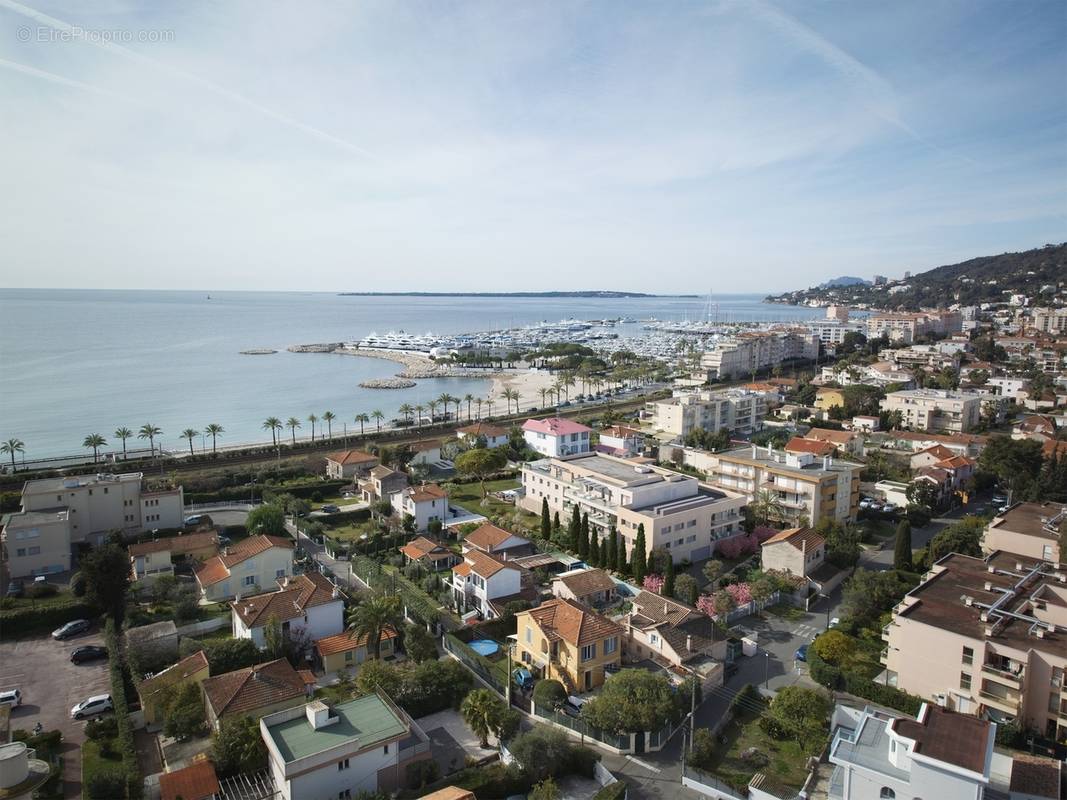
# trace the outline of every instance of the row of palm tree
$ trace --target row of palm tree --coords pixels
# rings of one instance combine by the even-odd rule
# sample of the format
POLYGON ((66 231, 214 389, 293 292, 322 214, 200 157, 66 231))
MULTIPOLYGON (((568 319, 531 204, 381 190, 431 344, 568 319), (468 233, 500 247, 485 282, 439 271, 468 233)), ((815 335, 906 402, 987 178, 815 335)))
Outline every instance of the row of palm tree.
MULTIPOLYGON (((154 439, 163 433, 162 429, 151 423, 145 423, 136 434, 137 438, 149 441, 151 453, 155 455, 154 439)), ((86 436, 82 446, 93 450, 94 463, 98 461, 99 449, 107 445, 107 440, 101 433, 93 433, 86 436)), ((131 429, 125 426, 121 426, 114 431, 114 438, 121 440, 123 460, 127 459, 127 440, 135 435, 131 429)), ((24 443, 16 439, 12 439, 0 445, 0 452, 10 455, 14 467, 14 453, 24 451, 24 443)), ((216 452, 218 436, 225 432, 224 426, 216 423, 209 423, 204 430, 204 435, 212 436, 212 453, 216 452)), ((193 440, 202 433, 196 429, 188 428, 181 432, 181 437, 188 440, 191 456, 193 452, 193 440)))

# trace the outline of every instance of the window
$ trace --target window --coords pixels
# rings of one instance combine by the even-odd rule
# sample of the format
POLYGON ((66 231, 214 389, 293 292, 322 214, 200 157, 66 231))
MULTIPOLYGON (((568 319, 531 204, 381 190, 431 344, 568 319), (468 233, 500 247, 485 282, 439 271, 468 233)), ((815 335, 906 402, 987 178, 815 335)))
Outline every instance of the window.
POLYGON ((348 757, 345 759, 338 762, 338 771, 342 771, 348 769, 350 765, 348 757))
POLYGON ((351 662, 353 659, 354 653, 350 650, 345 652, 344 659, 347 662, 351 662))
POLYGON ((881 800, 895 800, 895 791, 888 787, 882 787, 880 791, 880 795, 881 800))
POLYGON ((28 554, 31 556, 40 554, 40 546, 32 546, 28 548, 28 554))
POLYGON ((973 663, 974 650, 970 647, 963 647, 962 656, 962 660, 964 664, 969 665, 973 663))
POLYGON ((286 573, 285 569, 278 569, 280 570, 276 570, 276 578, 281 578, 285 577, 286 573))
POLYGON ((383 754, 388 755, 389 753, 389 747, 388 743, 384 745, 383 754))
POLYGON ((582 662, 592 660, 596 654, 596 643, 584 646, 581 649, 581 658, 582 662))
POLYGON ((253 586, 256 582, 256 576, 253 575, 245 576, 243 581, 243 585, 248 586, 253 586))
POLYGON ((529 625, 525 629, 525 640, 527 644, 532 644, 532 629, 529 625))
POLYGON ((604 654, 607 655, 614 653, 617 649, 617 637, 612 637, 604 640, 604 654))
POLYGON ((961 673, 960 678, 960 687, 962 690, 969 691, 971 688, 971 675, 967 673, 961 673))
POLYGON ((17 557, 25 557, 26 553, 26 549, 24 548, 17 548, 16 553, 17 557))

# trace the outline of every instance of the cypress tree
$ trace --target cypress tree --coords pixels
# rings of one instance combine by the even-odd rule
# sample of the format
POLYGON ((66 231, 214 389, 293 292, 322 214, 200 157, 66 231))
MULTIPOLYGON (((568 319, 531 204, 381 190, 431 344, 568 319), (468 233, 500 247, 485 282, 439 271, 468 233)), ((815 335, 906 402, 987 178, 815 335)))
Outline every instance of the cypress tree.
POLYGON ((647 558, 644 526, 641 522, 638 527, 631 556, 631 568, 634 580, 639 587, 642 583, 647 571, 647 558))
POLYGON ((910 571, 912 568, 912 546, 911 527, 909 522, 906 519, 901 521, 897 528, 896 535, 894 557, 894 568, 898 570, 903 570, 910 571))
POLYGON ((617 557, 616 568, 619 573, 623 575, 627 575, 629 571, 629 566, 627 561, 626 544, 625 537, 620 535, 617 546, 617 557))
POLYGON ((664 551, 662 555, 665 561, 664 576, 663 595, 667 597, 673 597, 675 590, 675 571, 673 562, 673 558, 670 551, 664 551))
POLYGON ((605 552, 602 558, 605 567, 610 570, 615 570, 617 566, 617 532, 613 525, 605 542, 605 552))
POLYGON ((572 508, 572 516, 568 528, 567 546, 574 552, 577 552, 581 526, 581 520, 577 504, 572 508))
POLYGON ((590 537, 589 530, 588 513, 582 515, 577 549, 579 557, 583 559, 587 559, 589 554, 589 543, 590 537))
POLYGON ((594 531, 590 537, 588 551, 589 549, 588 561, 593 567, 601 567, 601 558, 599 542, 599 538, 594 531))
POLYGON ((552 529, 553 538, 555 538, 561 529, 561 523, 559 514, 558 510, 553 514, 552 529))
POLYGON ((542 539, 551 540, 552 526, 547 497, 543 497, 542 501, 540 530, 542 539))

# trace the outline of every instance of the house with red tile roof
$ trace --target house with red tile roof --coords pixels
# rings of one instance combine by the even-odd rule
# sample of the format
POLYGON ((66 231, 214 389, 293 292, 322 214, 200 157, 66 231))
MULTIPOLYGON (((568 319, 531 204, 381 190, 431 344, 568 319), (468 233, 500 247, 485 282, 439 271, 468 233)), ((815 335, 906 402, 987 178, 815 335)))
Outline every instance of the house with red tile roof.
POLYGON ((204 692, 208 722, 217 732, 224 717, 250 716, 259 718, 276 711, 305 704, 310 688, 306 681, 290 664, 285 658, 206 678, 202 684, 204 692))
POLYGON ((569 419, 554 417, 542 419, 528 419, 522 427, 524 437, 528 445, 537 452, 549 457, 556 457, 591 452, 591 428, 569 419))
POLYGON ((456 433, 458 439, 466 446, 472 447, 480 440, 484 440, 484 446, 490 448, 505 446, 509 443, 509 434, 506 428, 479 421, 472 424, 457 428, 456 433))
POLYGON ((164 699, 170 700, 169 690, 191 681, 200 684, 209 676, 209 666, 205 652, 201 650, 190 655, 167 668, 146 678, 137 685, 137 689, 146 725, 153 729, 162 724, 164 713, 164 699))
POLYGON ((194 573, 204 599, 215 602, 231 599, 240 594, 256 593, 269 586, 273 586, 278 578, 293 576, 293 539, 262 535, 254 535, 226 547, 216 556, 204 562, 194 573))
POLYGON ((316 640, 339 633, 344 629, 344 598, 338 589, 324 576, 317 572, 309 572, 298 576, 278 578, 276 591, 243 597, 230 603, 234 638, 250 638, 259 649, 267 647, 267 629, 270 624, 280 625, 283 636, 292 642, 309 646, 316 640))
POLYGON ((811 528, 797 527, 781 531, 765 541, 761 547, 762 566, 764 570, 777 570, 801 577, 810 577, 825 563, 825 539, 811 528))
MULTIPOLYGON (((342 669, 348 670, 355 669, 373 654, 373 646, 368 648, 368 637, 364 634, 357 634, 354 629, 348 628, 340 633, 316 641, 315 650, 323 670, 326 674, 333 674, 342 669)), ((388 658, 396 654, 397 632, 392 626, 386 626, 381 632, 379 653, 382 658, 388 658)))
POLYGON ((490 554, 502 559, 509 559, 533 554, 535 551, 531 541, 490 523, 486 522, 466 536, 462 543, 464 553, 474 549, 490 554))
POLYGON ((197 761, 183 768, 159 774, 160 800, 214 800, 220 794, 221 786, 212 762, 206 759, 197 761))
POLYGON ((910 468, 914 470, 935 465, 939 462, 958 454, 953 450, 948 448, 941 444, 936 444, 910 456, 910 468))
POLYGON ((218 554, 218 534, 213 530, 201 532, 179 534, 172 537, 162 537, 146 542, 130 544, 128 548, 130 559, 132 580, 150 581, 164 574, 173 575, 174 559, 206 559, 218 554))
POLYGON ((603 684, 608 674, 621 666, 622 642, 625 632, 622 626, 574 601, 557 598, 543 603, 539 606, 516 615, 518 660, 541 678, 560 680, 571 693, 587 692, 603 684))
POLYGON ((453 601, 462 616, 472 612, 482 619, 492 619, 502 616, 504 607, 513 600, 534 600, 537 593, 530 584, 529 571, 511 561, 505 561, 475 548, 464 553, 463 561, 452 568, 452 583, 453 601))
POLYGON ((858 432, 820 428, 811 428, 803 437, 809 440, 825 442, 833 445, 845 454, 856 456, 862 455, 864 446, 863 438, 858 432))
POLYGON ((380 458, 368 452, 357 450, 344 450, 326 455, 326 476, 335 480, 346 479, 355 479, 364 475, 380 464, 380 458))
POLYGON ((403 519, 407 514, 412 517, 416 531, 425 531, 431 521, 437 520, 443 523, 449 518, 448 493, 438 485, 432 483, 403 488, 390 496, 392 507, 397 516, 403 519))
POLYGON ((426 568, 436 571, 450 568, 461 559, 449 548, 439 542, 420 535, 399 549, 404 556, 407 564, 415 562, 421 563, 426 568))

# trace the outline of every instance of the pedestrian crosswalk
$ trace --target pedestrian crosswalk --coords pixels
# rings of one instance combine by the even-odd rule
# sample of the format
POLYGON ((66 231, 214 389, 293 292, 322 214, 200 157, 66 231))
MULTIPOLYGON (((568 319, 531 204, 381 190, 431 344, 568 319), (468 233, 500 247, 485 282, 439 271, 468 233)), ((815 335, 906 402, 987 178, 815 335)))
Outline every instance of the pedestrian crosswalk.
POLYGON ((820 633, 823 632, 821 628, 813 625, 805 624, 797 626, 790 631, 793 635, 803 639, 811 640, 820 633))

